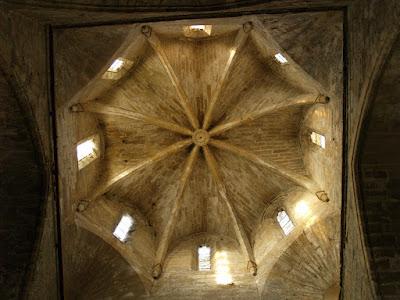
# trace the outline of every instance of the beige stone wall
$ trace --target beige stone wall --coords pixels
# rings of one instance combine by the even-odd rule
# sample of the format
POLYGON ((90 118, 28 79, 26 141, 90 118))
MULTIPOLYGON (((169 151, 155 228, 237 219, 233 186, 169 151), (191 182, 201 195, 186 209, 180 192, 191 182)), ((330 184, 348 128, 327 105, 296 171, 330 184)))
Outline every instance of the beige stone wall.
POLYGON ((155 282, 152 290, 149 296, 142 299, 161 300, 174 299, 179 300, 192 299, 196 300, 205 299, 227 299, 244 300, 259 299, 255 279, 247 270, 246 258, 241 254, 239 246, 236 242, 226 237, 199 234, 181 241, 175 245, 169 254, 166 260, 163 274, 161 278, 155 282), (225 252, 227 257, 229 273, 232 277, 233 285, 220 285, 216 283, 218 271, 216 267, 217 263, 216 258, 218 252, 225 252), (212 270, 202 272, 198 271, 197 264, 197 247, 203 244, 208 244, 212 249, 212 270))

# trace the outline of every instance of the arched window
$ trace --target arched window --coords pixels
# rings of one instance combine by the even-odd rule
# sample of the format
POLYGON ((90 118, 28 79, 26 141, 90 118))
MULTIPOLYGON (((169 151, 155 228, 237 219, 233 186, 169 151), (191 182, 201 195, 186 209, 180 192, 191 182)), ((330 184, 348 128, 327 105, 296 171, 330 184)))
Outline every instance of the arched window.
POLYGON ((210 247, 206 245, 203 245, 198 247, 198 267, 199 271, 207 271, 211 270, 211 249, 210 247))
POLYGON ((277 216, 277 220, 285 235, 287 235, 294 229, 294 225, 287 214, 284 210, 282 210, 278 212, 277 216))

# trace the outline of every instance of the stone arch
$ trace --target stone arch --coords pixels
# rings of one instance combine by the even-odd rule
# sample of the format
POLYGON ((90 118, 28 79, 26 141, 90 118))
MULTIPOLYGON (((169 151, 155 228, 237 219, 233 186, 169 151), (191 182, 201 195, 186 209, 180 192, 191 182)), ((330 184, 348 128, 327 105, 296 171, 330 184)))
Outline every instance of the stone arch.
POLYGON ((146 291, 150 290, 154 280, 151 276, 151 268, 154 263, 155 248, 154 241, 154 234, 145 217, 141 214, 139 210, 126 206, 121 203, 110 201, 104 196, 96 200, 96 205, 90 205, 83 211, 76 213, 75 220, 77 226, 72 225, 65 231, 67 236, 65 239, 72 242, 67 244, 68 249, 64 248, 66 256, 75 256, 75 252, 73 244, 75 240, 75 232, 79 229, 83 229, 95 235, 110 246, 115 251, 121 255, 134 271, 142 283, 146 291), (128 213, 134 218, 136 223, 134 232, 128 242, 124 243, 121 242, 113 236, 113 231, 123 213, 128 213))
POLYGON ((376 284, 378 295, 382 297, 399 297, 400 291, 396 284, 398 280, 397 274, 400 270, 397 262, 400 256, 399 216, 400 206, 400 163, 398 152, 400 145, 400 100, 397 96, 400 92, 400 83, 398 79, 400 75, 400 37, 397 33, 397 37, 382 65, 367 103, 360 132, 360 137, 357 147, 356 169, 359 183, 359 204, 368 248, 372 279, 376 284))
POLYGON ((339 278, 340 258, 339 251, 340 240, 338 231, 339 227, 339 218, 337 214, 324 219, 305 229, 302 232, 279 257, 267 274, 263 288, 262 299, 333 299, 324 297, 329 294, 335 294, 338 300, 338 290, 339 278))
POLYGON ((72 241, 71 245, 75 250, 75 255, 68 257, 68 272, 65 273, 65 295, 66 299, 136 299, 147 293, 139 276, 127 261, 110 245, 101 238, 93 233, 82 228, 75 227, 74 231, 76 238, 72 241))
POLYGON ((4 59, 0 57, 1 68, 0 73, 0 195, 0 241, 0 298, 12 299, 21 298, 24 294, 36 258, 38 245, 42 233, 45 204, 48 192, 48 175, 45 166, 41 143, 35 121, 29 104, 12 73, 6 66, 4 59))

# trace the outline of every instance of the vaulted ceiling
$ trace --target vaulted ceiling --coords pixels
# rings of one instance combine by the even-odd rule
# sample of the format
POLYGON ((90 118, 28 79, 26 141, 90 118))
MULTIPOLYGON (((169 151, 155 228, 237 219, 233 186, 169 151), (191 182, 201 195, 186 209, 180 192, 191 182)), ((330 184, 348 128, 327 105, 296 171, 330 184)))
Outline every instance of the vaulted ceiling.
MULTIPOLYGON (((310 127, 325 117, 336 95, 307 73, 275 40, 259 18, 249 17, 230 20, 207 20, 212 27, 211 34, 191 32, 187 22, 143 24, 121 27, 109 41, 120 46, 105 50, 103 64, 94 68, 83 61, 88 69, 96 70, 93 77, 83 79, 84 84, 75 78, 67 86, 62 79, 69 70, 62 65, 80 52, 72 47, 68 50, 56 45, 61 53, 70 51, 69 58, 61 56, 61 64, 57 65, 58 79, 58 124, 60 137, 61 161, 64 203, 65 228, 75 223, 100 236, 118 251, 146 281, 161 277, 167 255, 178 242, 198 233, 225 237, 236 241, 251 274, 257 275, 257 261, 254 251, 255 237, 267 209, 274 199, 295 189, 301 189, 315 202, 329 202, 332 190, 310 166, 310 157, 318 150, 310 144, 310 127), (137 218, 139 226, 136 233, 151 251, 139 251, 131 245, 124 245, 112 238, 112 229, 121 214, 128 211, 137 218), (74 154, 76 143, 93 134, 100 135, 100 157, 82 170, 77 170, 76 161, 70 159, 74 154), (116 78, 106 78, 108 67, 119 57, 127 63, 116 78), (279 62, 278 53, 285 59, 279 62)), ((340 135, 340 131, 330 128, 332 136, 340 135)), ((334 194, 334 203, 340 202, 334 194)))

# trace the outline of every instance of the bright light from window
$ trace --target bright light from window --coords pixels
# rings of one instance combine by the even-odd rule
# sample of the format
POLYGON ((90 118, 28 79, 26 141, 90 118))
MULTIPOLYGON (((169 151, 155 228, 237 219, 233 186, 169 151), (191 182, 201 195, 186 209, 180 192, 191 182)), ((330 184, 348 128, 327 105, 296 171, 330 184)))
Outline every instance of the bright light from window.
POLYGON ((277 220, 279 224, 283 231, 284 231, 285 235, 289 235, 292 230, 293 232, 294 226, 294 225, 285 211, 281 210, 283 211, 279 211, 277 215, 277 220))
POLYGON ((311 141, 315 144, 316 144, 322 148, 325 149, 326 145, 326 140, 325 136, 319 134, 315 132, 312 132, 310 136, 311 137, 311 141))
POLYGON ((97 158, 97 147, 94 136, 93 138, 88 139, 83 142, 79 143, 76 150, 77 152, 77 157, 79 169, 83 168, 84 167, 95 159, 97 158))
POLYGON ((114 73, 118 72, 122 68, 124 64, 124 60, 121 58, 119 58, 115 60, 111 65, 107 71, 110 72, 114 72, 114 73))
POLYGON ((197 31, 205 31, 206 27, 206 25, 191 25, 190 28, 190 30, 197 31))
POLYGON ((185 32, 185 28, 188 28, 189 30, 189 32, 196 33, 201 33, 201 34, 205 33, 207 35, 211 35, 212 25, 206 25, 194 24, 196 25, 191 25, 187 27, 183 27, 185 32))
POLYGON ((207 271, 211 270, 211 248, 205 245, 198 247, 198 267, 199 271, 207 271))
POLYGON ((275 59, 282 64, 284 64, 288 63, 288 61, 281 53, 277 53, 276 55, 275 53, 275 59))
POLYGON ((310 209, 307 203, 303 201, 301 201, 297 203, 295 209, 296 215, 299 217, 307 217, 310 213, 310 209))
POLYGON ((216 283, 222 285, 227 285, 232 284, 233 280, 230 271, 228 256, 226 252, 225 251, 221 251, 216 253, 215 258, 215 267, 216 279, 216 283))
POLYGON ((126 214, 121 217, 121 218, 113 233, 113 235, 117 238, 122 242, 126 242, 128 238, 130 232, 134 230, 134 220, 130 215, 126 214))
POLYGON ((95 152, 96 146, 93 139, 91 139, 78 144, 77 149, 77 159, 80 160, 81 160, 87 157, 93 156, 95 152))
POLYGON ((133 61, 130 60, 125 58, 120 57, 120 58, 115 59, 111 65, 104 74, 103 73, 102 79, 111 80, 118 80, 124 76, 129 70, 133 65, 133 61))

